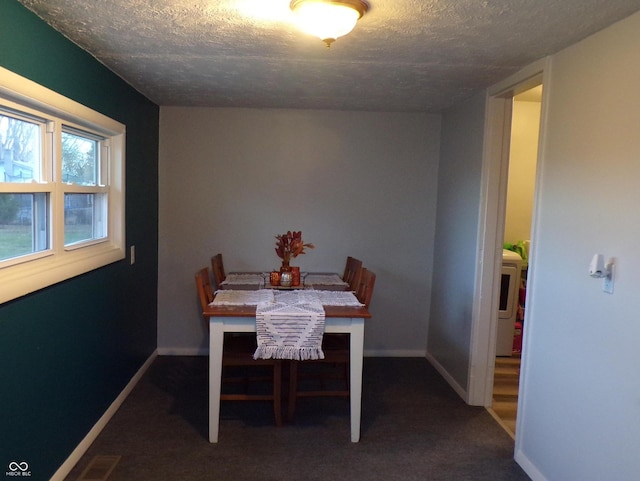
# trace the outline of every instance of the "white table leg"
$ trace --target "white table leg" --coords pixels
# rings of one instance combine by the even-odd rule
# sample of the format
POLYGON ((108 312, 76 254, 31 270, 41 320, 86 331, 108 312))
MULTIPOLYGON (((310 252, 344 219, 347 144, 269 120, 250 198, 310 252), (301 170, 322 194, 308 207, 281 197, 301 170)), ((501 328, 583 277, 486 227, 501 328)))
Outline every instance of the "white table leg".
POLYGON ((224 340, 224 324, 221 318, 214 318, 210 318, 209 353, 209 441, 214 444, 218 441, 220 406, 220 399, 222 372, 223 342, 224 340))
POLYGON ((360 437, 361 415, 362 382, 363 362, 364 330, 364 319, 355 317, 352 321, 350 335, 350 386, 351 442, 359 442, 360 437))

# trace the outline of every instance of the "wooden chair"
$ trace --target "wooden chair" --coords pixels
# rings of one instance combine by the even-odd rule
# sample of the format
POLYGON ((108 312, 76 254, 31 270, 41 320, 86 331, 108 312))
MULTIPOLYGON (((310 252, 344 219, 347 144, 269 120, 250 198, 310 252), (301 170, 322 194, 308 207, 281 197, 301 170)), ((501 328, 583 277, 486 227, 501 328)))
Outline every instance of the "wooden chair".
MULTIPOLYGON (((196 282, 198 297, 200 302, 201 310, 204 314, 209 304, 214 301, 214 291, 211 283, 211 279, 208 268, 202 268, 197 273, 195 278, 196 282)), ((203 315, 203 319, 206 329, 209 330, 209 318, 203 315)))
MULTIPOLYGON (((253 355, 256 348, 256 336, 235 336, 229 332, 225 334, 222 362, 223 370, 223 383, 236 383, 243 382, 247 388, 249 383, 271 381, 272 385, 272 393, 227 393, 221 392, 220 399, 231 401, 272 401, 276 426, 282 426, 282 361, 275 359, 262 359, 254 360, 253 355), (272 367, 272 375, 267 377, 261 376, 248 376, 234 377, 226 376, 225 368, 234 366, 259 367, 272 367)), ((214 293, 211 283, 209 269, 205 267, 199 270, 195 276, 198 294, 203 314, 203 319, 209 329, 209 319, 205 311, 214 298, 214 293)))
MULTIPOLYGON (((305 397, 350 397, 349 370, 350 357, 349 340, 349 335, 341 337, 323 336, 323 349, 325 356, 323 360, 303 361, 290 361, 288 408, 288 420, 292 420, 295 414, 297 399, 305 397), (334 368, 330 373, 322 372, 302 372, 302 367, 306 364, 312 366, 316 364, 332 364, 334 368), (299 381, 304 379, 314 379, 319 388, 306 390, 301 388, 299 381), (335 386, 327 387, 327 382, 332 380, 335 384, 337 379, 341 387, 337 388, 335 386)), ((376 277, 375 273, 366 269, 362 269, 362 274, 356 290, 356 298, 368 308, 372 298, 376 277)))
POLYGON ((368 269, 362 268, 362 273, 358 287, 356 290, 356 296, 360 302, 368 308, 370 304, 372 297, 376 279, 375 273, 368 269))
POLYGON ((222 255, 223 254, 219 253, 211 258, 211 262, 213 274, 213 276, 215 283, 215 288, 220 290, 222 282, 226 279, 222 255))
MULTIPOLYGON (((348 290, 356 292, 360 283, 362 272, 362 261, 348 255, 346 262, 345 269, 342 278, 343 281, 349 284, 348 290)), ((349 342, 349 336, 346 334, 331 333, 324 336, 323 343, 324 341, 323 348, 326 346, 330 348, 337 346, 348 346, 349 342)))
POLYGON ((347 259, 344 272, 342 279, 345 282, 349 284, 349 290, 356 291, 359 284, 362 270, 362 261, 359 260, 348 255, 347 259))

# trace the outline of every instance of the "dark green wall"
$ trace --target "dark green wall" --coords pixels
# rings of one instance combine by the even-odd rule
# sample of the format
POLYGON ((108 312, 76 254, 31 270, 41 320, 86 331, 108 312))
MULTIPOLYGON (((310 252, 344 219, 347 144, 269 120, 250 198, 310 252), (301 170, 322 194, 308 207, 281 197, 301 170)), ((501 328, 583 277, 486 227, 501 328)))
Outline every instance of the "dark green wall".
POLYGON ((67 40, 14 0, 0 0, 0 66, 19 74, 125 124, 127 129, 126 162, 126 230, 127 246, 136 244, 136 262, 132 267, 126 259, 0 306, 0 476, 6 472, 11 461, 29 463, 32 481, 49 479, 93 426, 156 347, 158 207, 158 137, 159 107, 141 95, 88 54, 67 40))

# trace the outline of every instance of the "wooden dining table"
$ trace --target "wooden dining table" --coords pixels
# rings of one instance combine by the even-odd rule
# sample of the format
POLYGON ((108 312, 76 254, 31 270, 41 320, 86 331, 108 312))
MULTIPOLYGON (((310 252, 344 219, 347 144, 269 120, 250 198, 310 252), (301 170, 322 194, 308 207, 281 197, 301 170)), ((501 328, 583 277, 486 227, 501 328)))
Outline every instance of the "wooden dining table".
MULTIPOLYGON (((220 397, 222 377, 222 362, 224 333, 256 332, 256 305, 218 305, 210 304, 202 314, 209 319, 210 326, 209 337, 209 442, 214 443, 218 442, 220 407, 220 397)), ((345 333, 350 334, 350 411, 351 441, 355 443, 360 440, 363 355, 364 337, 364 321, 372 316, 365 306, 323 306, 325 313, 325 333, 345 333)))

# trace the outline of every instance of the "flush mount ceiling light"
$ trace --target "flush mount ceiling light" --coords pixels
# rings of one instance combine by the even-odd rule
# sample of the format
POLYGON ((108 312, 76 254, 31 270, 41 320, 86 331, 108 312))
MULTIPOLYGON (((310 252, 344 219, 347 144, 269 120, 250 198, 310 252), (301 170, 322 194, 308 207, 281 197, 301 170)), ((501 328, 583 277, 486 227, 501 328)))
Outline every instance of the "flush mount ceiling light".
POLYGON ((349 33, 355 26, 357 22, 369 8, 368 4, 360 0, 293 0, 290 4, 291 9, 295 14, 300 28, 304 31, 320 38, 329 47, 336 39, 349 33))

